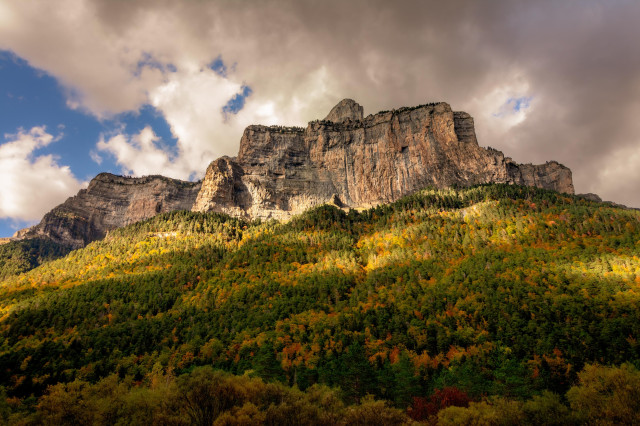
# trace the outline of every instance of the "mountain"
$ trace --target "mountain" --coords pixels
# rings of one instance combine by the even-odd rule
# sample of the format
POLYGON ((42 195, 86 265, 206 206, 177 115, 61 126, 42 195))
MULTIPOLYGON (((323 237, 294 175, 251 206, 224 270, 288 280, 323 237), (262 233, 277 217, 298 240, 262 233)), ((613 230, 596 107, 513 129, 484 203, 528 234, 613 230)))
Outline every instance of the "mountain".
POLYGON ((46 238, 61 245, 76 248, 82 247, 91 242, 102 238, 111 230, 152 217, 160 213, 178 210, 190 210, 200 190, 200 182, 195 183, 182 181, 161 176, 148 176, 140 178, 123 177, 107 173, 102 173, 93 178, 88 187, 47 213, 39 224, 16 233, 15 239, 46 238))
POLYGON ((243 133, 237 158, 223 157, 211 162, 201 183, 190 183, 158 176, 127 178, 104 173, 93 179, 88 187, 47 213, 39 224, 16 234, 16 239, 47 238, 65 247, 77 248, 104 237, 108 231, 154 216, 159 213, 176 210, 215 211, 249 219, 287 219, 310 208, 328 203, 347 208, 364 208, 394 201, 429 186, 441 188, 489 183, 505 183, 531 186, 574 194, 571 170, 554 161, 541 165, 517 164, 497 150, 481 148, 476 140, 473 119, 465 112, 453 112, 447 103, 437 103, 383 112, 363 117, 363 108, 353 100, 345 99, 336 105, 325 119, 309 123, 306 128, 250 125, 243 133))
POLYGON ((540 187, 570 194, 574 193, 570 170, 554 161, 541 165, 519 165, 498 151, 480 147, 476 139, 473 119, 465 112, 453 112, 447 103, 439 103, 382 112, 363 118, 363 108, 353 100, 345 99, 335 106, 325 119, 311 122, 306 128, 250 126, 243 133, 237 158, 223 157, 213 162, 208 168, 193 210, 222 212, 241 217, 287 219, 312 207, 331 202, 339 207, 360 208, 391 202, 429 186, 441 188, 489 183, 507 183, 540 187))
POLYGON ((452 424, 534 424, 594 424, 603 417, 611 424, 638 424, 640 378, 640 300, 637 292, 640 281, 640 212, 538 188, 503 183, 454 189, 429 189, 368 209, 347 211, 330 205, 318 206, 286 222, 256 221, 221 214, 181 211, 164 213, 110 232, 105 238, 23 274, 7 276, 0 287, 0 395, 0 420, 12 416, 17 424, 116 424, 198 424, 201 415, 208 413, 202 424, 244 422, 258 424, 306 423, 325 424, 400 424, 410 417, 452 424))

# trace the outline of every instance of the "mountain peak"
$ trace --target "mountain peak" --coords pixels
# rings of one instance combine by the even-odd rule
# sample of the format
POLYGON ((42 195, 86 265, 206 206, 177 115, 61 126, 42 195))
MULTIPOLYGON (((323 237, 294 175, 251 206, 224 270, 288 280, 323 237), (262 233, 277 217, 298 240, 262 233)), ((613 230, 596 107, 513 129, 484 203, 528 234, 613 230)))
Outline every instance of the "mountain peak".
POLYGON ((338 123, 344 122, 348 120, 354 121, 363 120, 363 107, 353 100, 347 98, 340 101, 337 105, 333 107, 329 114, 326 116, 325 121, 330 121, 338 123))

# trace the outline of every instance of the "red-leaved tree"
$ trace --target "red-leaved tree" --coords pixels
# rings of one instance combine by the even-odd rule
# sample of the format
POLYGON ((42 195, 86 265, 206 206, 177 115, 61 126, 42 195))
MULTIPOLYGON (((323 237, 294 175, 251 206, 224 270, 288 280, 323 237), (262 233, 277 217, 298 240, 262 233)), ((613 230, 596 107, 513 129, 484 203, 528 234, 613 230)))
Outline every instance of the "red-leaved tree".
POLYGON ((417 421, 425 420, 429 417, 437 414, 440 410, 450 406, 468 407, 471 400, 467 393, 455 387, 446 387, 442 389, 436 389, 430 397, 413 397, 413 403, 407 410, 408 416, 417 421))

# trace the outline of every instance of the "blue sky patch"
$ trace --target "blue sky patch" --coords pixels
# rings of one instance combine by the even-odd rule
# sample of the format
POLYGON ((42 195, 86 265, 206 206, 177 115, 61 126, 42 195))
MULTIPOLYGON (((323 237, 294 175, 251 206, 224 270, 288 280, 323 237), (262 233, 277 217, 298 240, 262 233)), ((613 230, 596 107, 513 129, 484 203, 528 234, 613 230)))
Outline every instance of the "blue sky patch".
POLYGON ((225 117, 229 114, 237 114, 244 107, 246 98, 252 94, 252 90, 249 86, 243 85, 240 92, 234 95, 227 103, 222 109, 222 111, 225 117))
POLYGON ((493 117, 502 117, 516 113, 529 108, 533 97, 529 96, 524 96, 520 97, 509 97, 497 112, 493 113, 493 117))
POLYGON ((519 112, 520 110, 529 108, 532 97, 522 97, 518 98, 509 98, 506 104, 511 106, 514 112, 519 112))
POLYGON ((226 78, 228 69, 221 56, 219 56, 211 62, 208 66, 209 68, 222 77, 226 78))
MULTIPOLYGON (((145 126, 151 126, 153 130, 162 141, 162 147, 172 155, 177 152, 177 141, 173 136, 169 125, 161 113, 150 105, 145 105, 138 111, 124 113, 103 121, 79 109, 71 109, 67 104, 68 96, 82 95, 70 93, 69 89, 62 87, 52 75, 35 68, 12 52, 0 50, 0 144, 12 139, 4 136, 17 134, 21 128, 26 132, 37 126, 45 126, 47 132, 55 137, 62 136, 57 140, 32 152, 34 157, 50 154, 54 155, 58 164, 69 166, 76 178, 81 181, 88 181, 101 172, 121 173, 121 168, 115 163, 115 158, 107 153, 96 151, 95 146, 102 134, 107 139, 119 131, 130 135, 139 133, 145 126), (102 161, 98 163, 92 159, 91 153, 99 155, 102 161)), ((18 229, 25 227, 33 223, 12 219, 0 219, 0 237, 10 236, 18 229)), ((139 67, 162 67, 163 71, 176 70, 172 64, 161 64, 148 55, 141 60, 139 67)))
POLYGON ((5 142, 4 134, 15 134, 21 128, 27 131, 36 126, 46 126, 47 132, 55 136, 62 133, 62 137, 57 141, 36 151, 35 155, 54 154, 59 158, 58 163, 70 166, 77 178, 83 180, 94 176, 98 173, 93 162, 89 161, 88 151, 98 141, 100 133, 105 131, 105 125, 94 117, 79 110, 72 110, 67 106, 66 89, 60 86, 54 77, 30 66, 27 62, 10 52, 0 50, 0 123, 0 143, 5 142))
POLYGON ((0 236, 5 237, 11 237, 17 231, 34 225, 38 223, 39 221, 34 222, 8 218, 6 219, 0 219, 0 236))
MULTIPOLYGON (((37 156, 51 154, 55 156, 58 164, 69 166, 76 178, 82 181, 92 178, 106 167, 116 169, 115 163, 105 162, 100 166, 90 160, 89 151, 99 139, 100 133, 105 131, 105 125, 92 116, 77 110, 70 109, 67 105, 66 89, 62 87, 53 76, 31 66, 12 52, 0 50, 0 145, 12 139, 4 136, 17 134, 21 128, 26 132, 37 126, 45 126, 47 132, 60 139, 46 146, 35 150, 32 155, 37 156)), ((0 237, 10 236, 18 229, 25 227, 33 223, 12 219, 0 219, 0 237)))

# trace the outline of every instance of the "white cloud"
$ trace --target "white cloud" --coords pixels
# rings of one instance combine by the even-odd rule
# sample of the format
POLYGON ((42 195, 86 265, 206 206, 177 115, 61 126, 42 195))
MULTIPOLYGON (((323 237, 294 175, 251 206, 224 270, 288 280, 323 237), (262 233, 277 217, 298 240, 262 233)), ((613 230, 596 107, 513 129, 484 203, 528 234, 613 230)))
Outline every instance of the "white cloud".
POLYGON ((29 132, 21 130, 15 135, 5 135, 5 142, 0 145, 0 205, 0 218, 30 221, 39 219, 53 206, 61 203, 68 197, 75 194, 83 185, 74 176, 68 166, 59 165, 56 158, 52 155, 37 155, 33 153, 38 149, 47 146, 56 140, 51 134, 47 133, 44 127, 33 127, 29 132))
POLYGON ((94 150, 90 150, 89 155, 92 160, 99 165, 102 164, 103 158, 94 150))
POLYGON ((13 19, 11 8, 7 5, 3 3, 0 3, 0 26, 10 25, 13 19))
POLYGON ((511 128, 525 121, 533 106, 529 103, 525 109, 521 104, 517 109, 514 100, 523 99, 531 99, 529 83, 522 73, 518 72, 510 75, 502 76, 503 80, 501 84, 497 85, 490 91, 477 98, 472 98, 464 107, 479 114, 475 116, 476 128, 481 146, 490 145, 495 148, 505 150, 508 157, 517 147, 517 141, 513 139, 506 139, 503 135, 508 134, 511 128))
POLYGON ((223 155, 236 156, 242 131, 250 124, 304 124, 310 108, 314 108, 318 102, 324 100, 329 89, 326 69, 321 68, 311 73, 299 83, 305 97, 294 95, 290 101, 290 106, 283 107, 284 101, 277 107, 277 101, 261 98, 252 94, 245 98, 245 107, 237 114, 223 114, 222 109, 228 101, 243 90, 243 84, 235 80, 231 72, 224 77, 207 68, 188 67, 168 75, 165 83, 152 90, 149 94, 150 104, 163 113, 177 142, 174 153, 170 153, 150 127, 146 127, 139 135, 129 136, 121 132, 105 141, 104 136, 96 146, 99 151, 107 152, 113 155, 125 174, 140 175, 160 173, 167 176, 181 179, 198 178, 202 177, 209 163, 223 155))
MULTIPOLYGON (((163 113, 177 142, 175 148, 171 149, 148 126, 136 135, 126 135, 121 131, 105 140, 104 135, 95 147, 99 150, 113 155, 125 174, 136 175, 159 174, 180 179, 201 178, 209 163, 222 155, 235 155, 243 129, 254 122, 278 123, 279 119, 275 114, 272 103, 256 101, 249 96, 242 114, 223 114, 222 109, 231 98, 242 91, 243 85, 230 78, 221 76, 206 67, 201 69, 189 67, 185 70, 172 73, 168 76, 166 82, 149 92, 149 103, 163 113)), ((102 158, 94 152, 95 161, 102 158)))
POLYGON ((183 176, 185 172, 179 163, 173 161, 168 149, 162 146, 158 137, 148 125, 137 134, 130 137, 123 134, 118 134, 106 140, 102 137, 100 141, 96 144, 98 150, 110 153, 115 157, 117 162, 122 168, 122 173, 128 175, 135 175, 139 176, 157 174, 160 169, 167 176, 183 176))
POLYGON ((209 69, 179 71, 172 74, 169 81, 150 92, 150 102, 157 109, 162 111, 171 128, 172 134, 178 139, 178 155, 174 163, 179 163, 182 174, 175 177, 187 178, 193 173, 202 176, 210 162, 222 155, 236 155, 237 145, 245 123, 232 116, 226 121, 221 109, 236 93, 241 92, 242 84, 221 76, 209 69))

